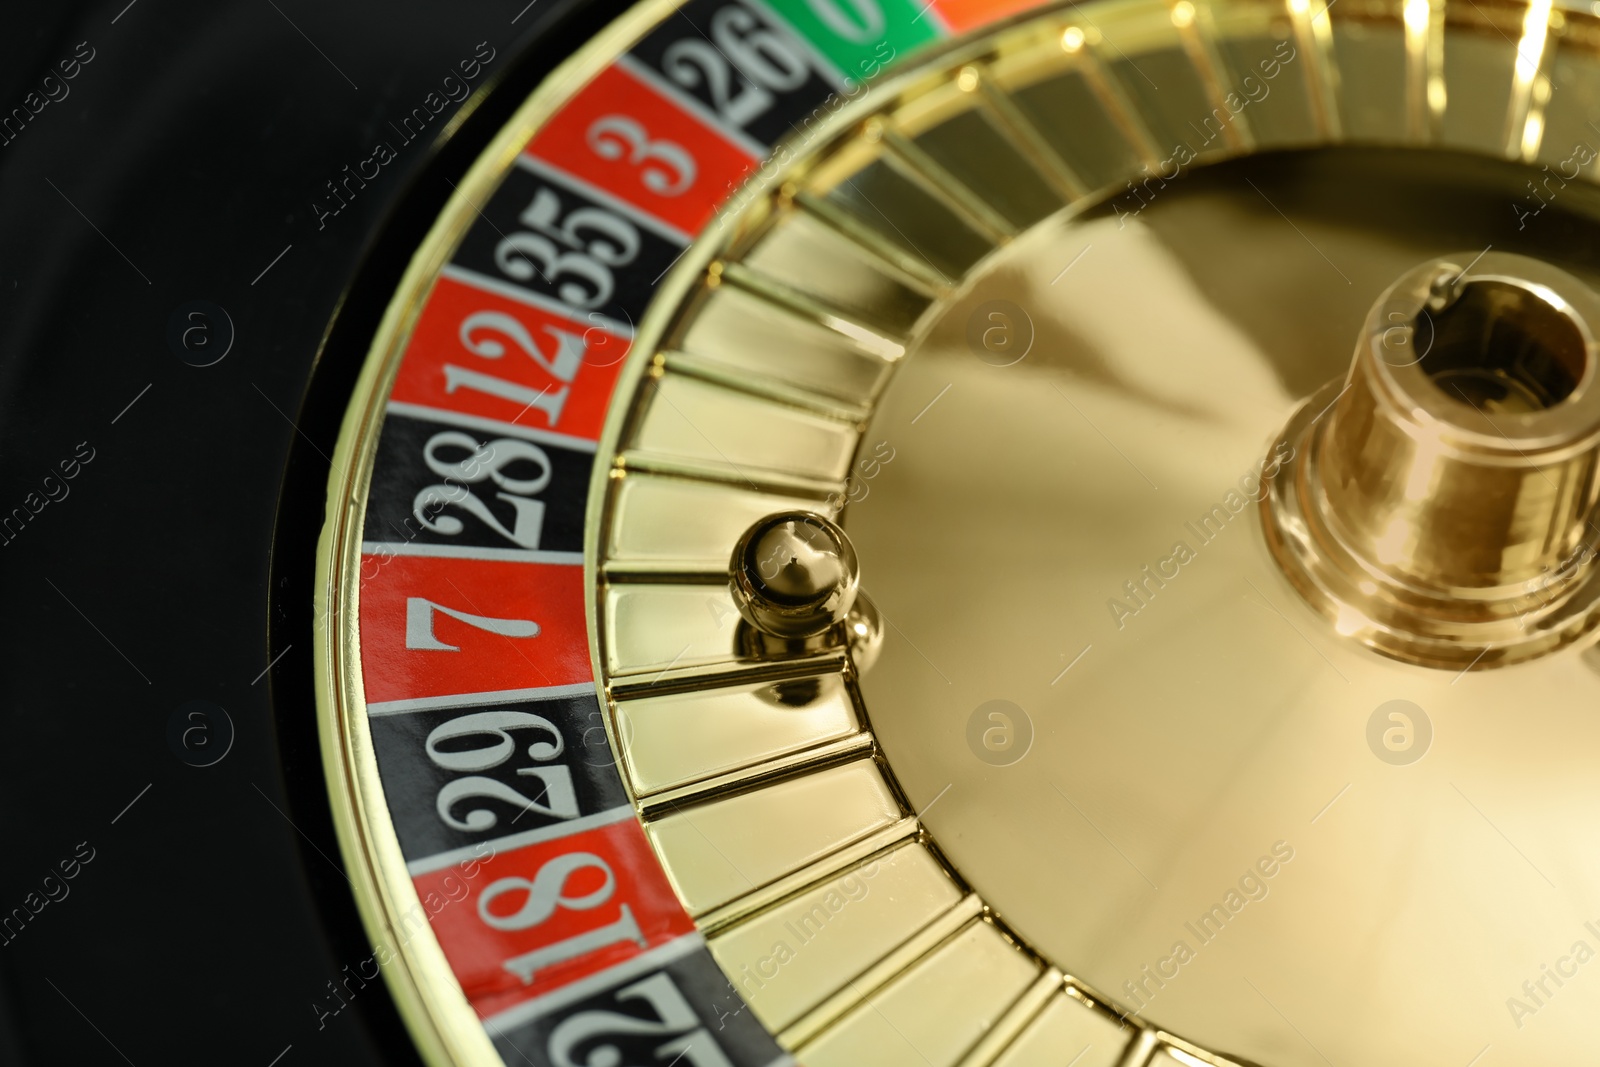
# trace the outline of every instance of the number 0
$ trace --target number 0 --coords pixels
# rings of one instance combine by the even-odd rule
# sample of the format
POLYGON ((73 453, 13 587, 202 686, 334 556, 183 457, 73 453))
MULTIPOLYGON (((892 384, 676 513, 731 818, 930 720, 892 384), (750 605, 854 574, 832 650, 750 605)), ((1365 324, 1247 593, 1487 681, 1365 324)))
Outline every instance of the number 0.
POLYGON ((808 5, 816 16, 833 32, 842 38, 853 43, 865 44, 884 32, 886 19, 878 0, 807 0, 808 5))

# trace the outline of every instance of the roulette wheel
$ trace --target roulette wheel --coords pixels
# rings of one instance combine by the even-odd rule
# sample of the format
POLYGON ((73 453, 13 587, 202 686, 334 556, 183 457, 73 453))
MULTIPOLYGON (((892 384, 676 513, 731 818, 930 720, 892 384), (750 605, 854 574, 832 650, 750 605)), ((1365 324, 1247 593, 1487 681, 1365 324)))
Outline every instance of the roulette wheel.
POLYGON ((1581 1062, 1600 1045, 1600 871, 1594 856, 1600 462, 1600 7, 1506 0, 667 0, 440 5, 134 4, 29 13, 8 41, 0 147, 5 276, 3 419, 7 811, 15 842, 0 882, 0 1062, 521 1064, 596 1067, 909 1064, 1013 1067, 1581 1062))

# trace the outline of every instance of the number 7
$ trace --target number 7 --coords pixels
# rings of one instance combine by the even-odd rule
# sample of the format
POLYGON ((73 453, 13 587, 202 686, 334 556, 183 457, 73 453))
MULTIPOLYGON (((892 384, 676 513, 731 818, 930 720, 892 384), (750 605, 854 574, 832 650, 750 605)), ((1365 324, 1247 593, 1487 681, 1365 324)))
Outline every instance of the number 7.
POLYGON ((438 604, 424 598, 411 597, 406 600, 406 649, 459 651, 460 647, 442 642, 433 634, 434 612, 438 611, 479 629, 509 637, 523 638, 537 636, 540 632, 539 624, 530 620, 494 618, 470 614, 438 604))

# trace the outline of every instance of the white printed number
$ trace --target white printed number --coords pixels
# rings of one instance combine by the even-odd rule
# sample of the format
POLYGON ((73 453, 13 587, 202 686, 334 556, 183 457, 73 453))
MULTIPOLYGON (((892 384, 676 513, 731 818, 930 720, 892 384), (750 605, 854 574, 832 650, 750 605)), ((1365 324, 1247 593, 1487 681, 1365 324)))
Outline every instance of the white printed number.
POLYGON ((426 529, 448 536, 458 535, 466 528, 459 517, 442 513, 446 507, 456 507, 468 513, 521 549, 538 549, 547 506, 541 501, 528 498, 549 487, 553 471, 549 455, 535 443, 502 437, 481 445, 470 435, 460 431, 442 431, 431 436, 423 451, 428 469, 445 481, 422 488, 413 499, 413 515, 426 529), (511 505, 514 512, 513 525, 508 529, 483 501, 464 487, 488 480, 503 491, 495 494, 496 499, 511 505), (447 448, 467 451, 467 457, 455 462, 447 462, 438 454, 447 448), (515 464, 525 474, 538 472, 531 477, 510 477, 504 471, 515 464))
POLYGON ((792 91, 801 87, 808 78, 808 67, 781 35, 763 27, 753 12, 731 5, 718 11, 711 20, 711 42, 697 37, 676 41, 665 51, 662 62, 664 71, 675 83, 691 89, 704 85, 720 118, 741 129, 768 111, 776 100, 775 93, 792 91), (735 88, 735 70, 741 83, 735 88))
POLYGON ((494 618, 471 614, 441 605, 421 597, 408 597, 406 604, 406 648, 411 650, 460 651, 460 647, 442 642, 434 635, 434 612, 439 612, 479 629, 507 637, 523 638, 537 636, 540 632, 540 626, 532 620, 494 618))
POLYGON ((519 218, 526 229, 502 238, 495 248, 496 265, 511 278, 525 282, 536 277, 553 286, 562 302, 587 311, 605 306, 616 290, 612 268, 631 264, 640 251, 640 234, 631 223, 605 210, 592 207, 579 208, 563 216, 561 202, 553 191, 541 188, 519 218))
MULTIPOLYGON (((503 877, 488 885, 477 904, 480 919, 487 925, 500 930, 523 930, 542 925, 560 910, 589 912, 610 902, 616 888, 615 876, 606 861, 592 853, 576 852, 555 857, 540 867, 533 878, 503 877), (598 872, 603 878, 602 884, 579 895, 566 895, 568 880, 581 872, 598 872), (516 911, 502 916, 492 910, 493 903, 507 893, 524 893, 521 905, 516 911)), ((628 904, 619 905, 615 921, 504 961, 503 968, 519 977, 524 984, 531 984, 539 970, 627 940, 645 948, 647 942, 628 904)))
POLYGON ((633 119, 618 114, 599 118, 588 130, 587 139, 590 146, 601 158, 614 161, 626 158, 628 162, 642 166, 641 181, 650 191, 665 196, 679 196, 691 187, 697 175, 697 166, 693 158, 680 144, 665 140, 652 140, 643 126, 633 119))
POLYGON ((658 973, 618 991, 616 1000, 642 1002, 655 1014, 655 1020, 604 1010, 583 1011, 564 1020, 551 1032, 548 1047, 550 1059, 558 1067, 614 1067, 631 1061, 615 1039, 632 1036, 663 1039, 653 1050, 654 1063, 664 1066, 670 1064, 686 1067, 733 1067, 732 1063, 703 1026, 668 974, 658 973))
MULTIPOLYGON (((433 763, 446 771, 479 772, 496 768, 514 757, 518 743, 512 731, 548 732, 554 741, 535 740, 524 751, 536 764, 554 760, 564 752, 564 739, 552 721, 533 713, 508 710, 492 710, 462 716, 435 727, 426 740, 426 751, 433 763)), ((457 818, 452 809, 461 801, 489 798, 533 813, 565 820, 578 816, 579 808, 570 768, 561 764, 518 768, 516 775, 532 779, 542 786, 542 800, 530 799, 504 783, 474 772, 443 785, 436 799, 436 811, 447 825, 459 831, 482 832, 495 828, 500 816, 484 806, 467 811, 464 819, 457 818)))
POLYGON ((480 311, 464 317, 459 329, 460 342, 467 351, 484 359, 497 360, 507 354, 507 340, 554 379, 564 384, 552 391, 548 386, 539 390, 455 364, 445 364, 446 392, 453 393, 460 388, 471 389, 521 405, 523 412, 535 408, 544 415, 549 426, 555 427, 561 416, 571 382, 581 367, 588 348, 586 337, 547 324, 543 331, 554 343, 554 354, 547 354, 519 320, 502 312, 480 311))

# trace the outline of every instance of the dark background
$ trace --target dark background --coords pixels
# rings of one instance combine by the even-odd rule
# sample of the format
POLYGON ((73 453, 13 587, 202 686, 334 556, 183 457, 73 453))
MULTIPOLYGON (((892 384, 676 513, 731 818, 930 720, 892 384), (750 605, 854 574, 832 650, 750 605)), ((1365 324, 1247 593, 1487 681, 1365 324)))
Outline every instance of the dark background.
MULTIPOLYGON (((624 7, 619 0, 470 1, 116 0, 110 3, 11 5, 0 29, 0 118, 87 41, 95 56, 0 154, 0 519, 21 507, 31 518, 0 549, 0 793, 0 919, 63 890, 0 944, 0 1065, 417 1063, 381 982, 371 983, 335 1015, 329 986, 370 959, 333 837, 316 740, 311 681, 311 564, 337 421, 388 292, 457 177, 540 76, 624 7), (414 108, 485 41, 497 52, 465 104, 451 104, 422 137, 403 148, 386 126, 414 108), (175 311, 194 300, 222 307, 233 324, 233 346, 217 364, 194 367, 168 341, 175 311), (382 138, 400 154, 320 231, 311 203, 382 138), (218 716, 173 719, 192 700, 223 708, 236 736, 217 763, 228 730, 218 716), (94 857, 65 882, 58 869, 84 842, 94 857), (58 467, 85 443, 94 457, 65 482, 58 467), (466 117, 447 144, 439 139, 452 113, 466 117), (177 742, 189 721, 204 727, 193 745, 177 742)), ((205 319, 209 339, 221 344, 227 325, 205 319)))

